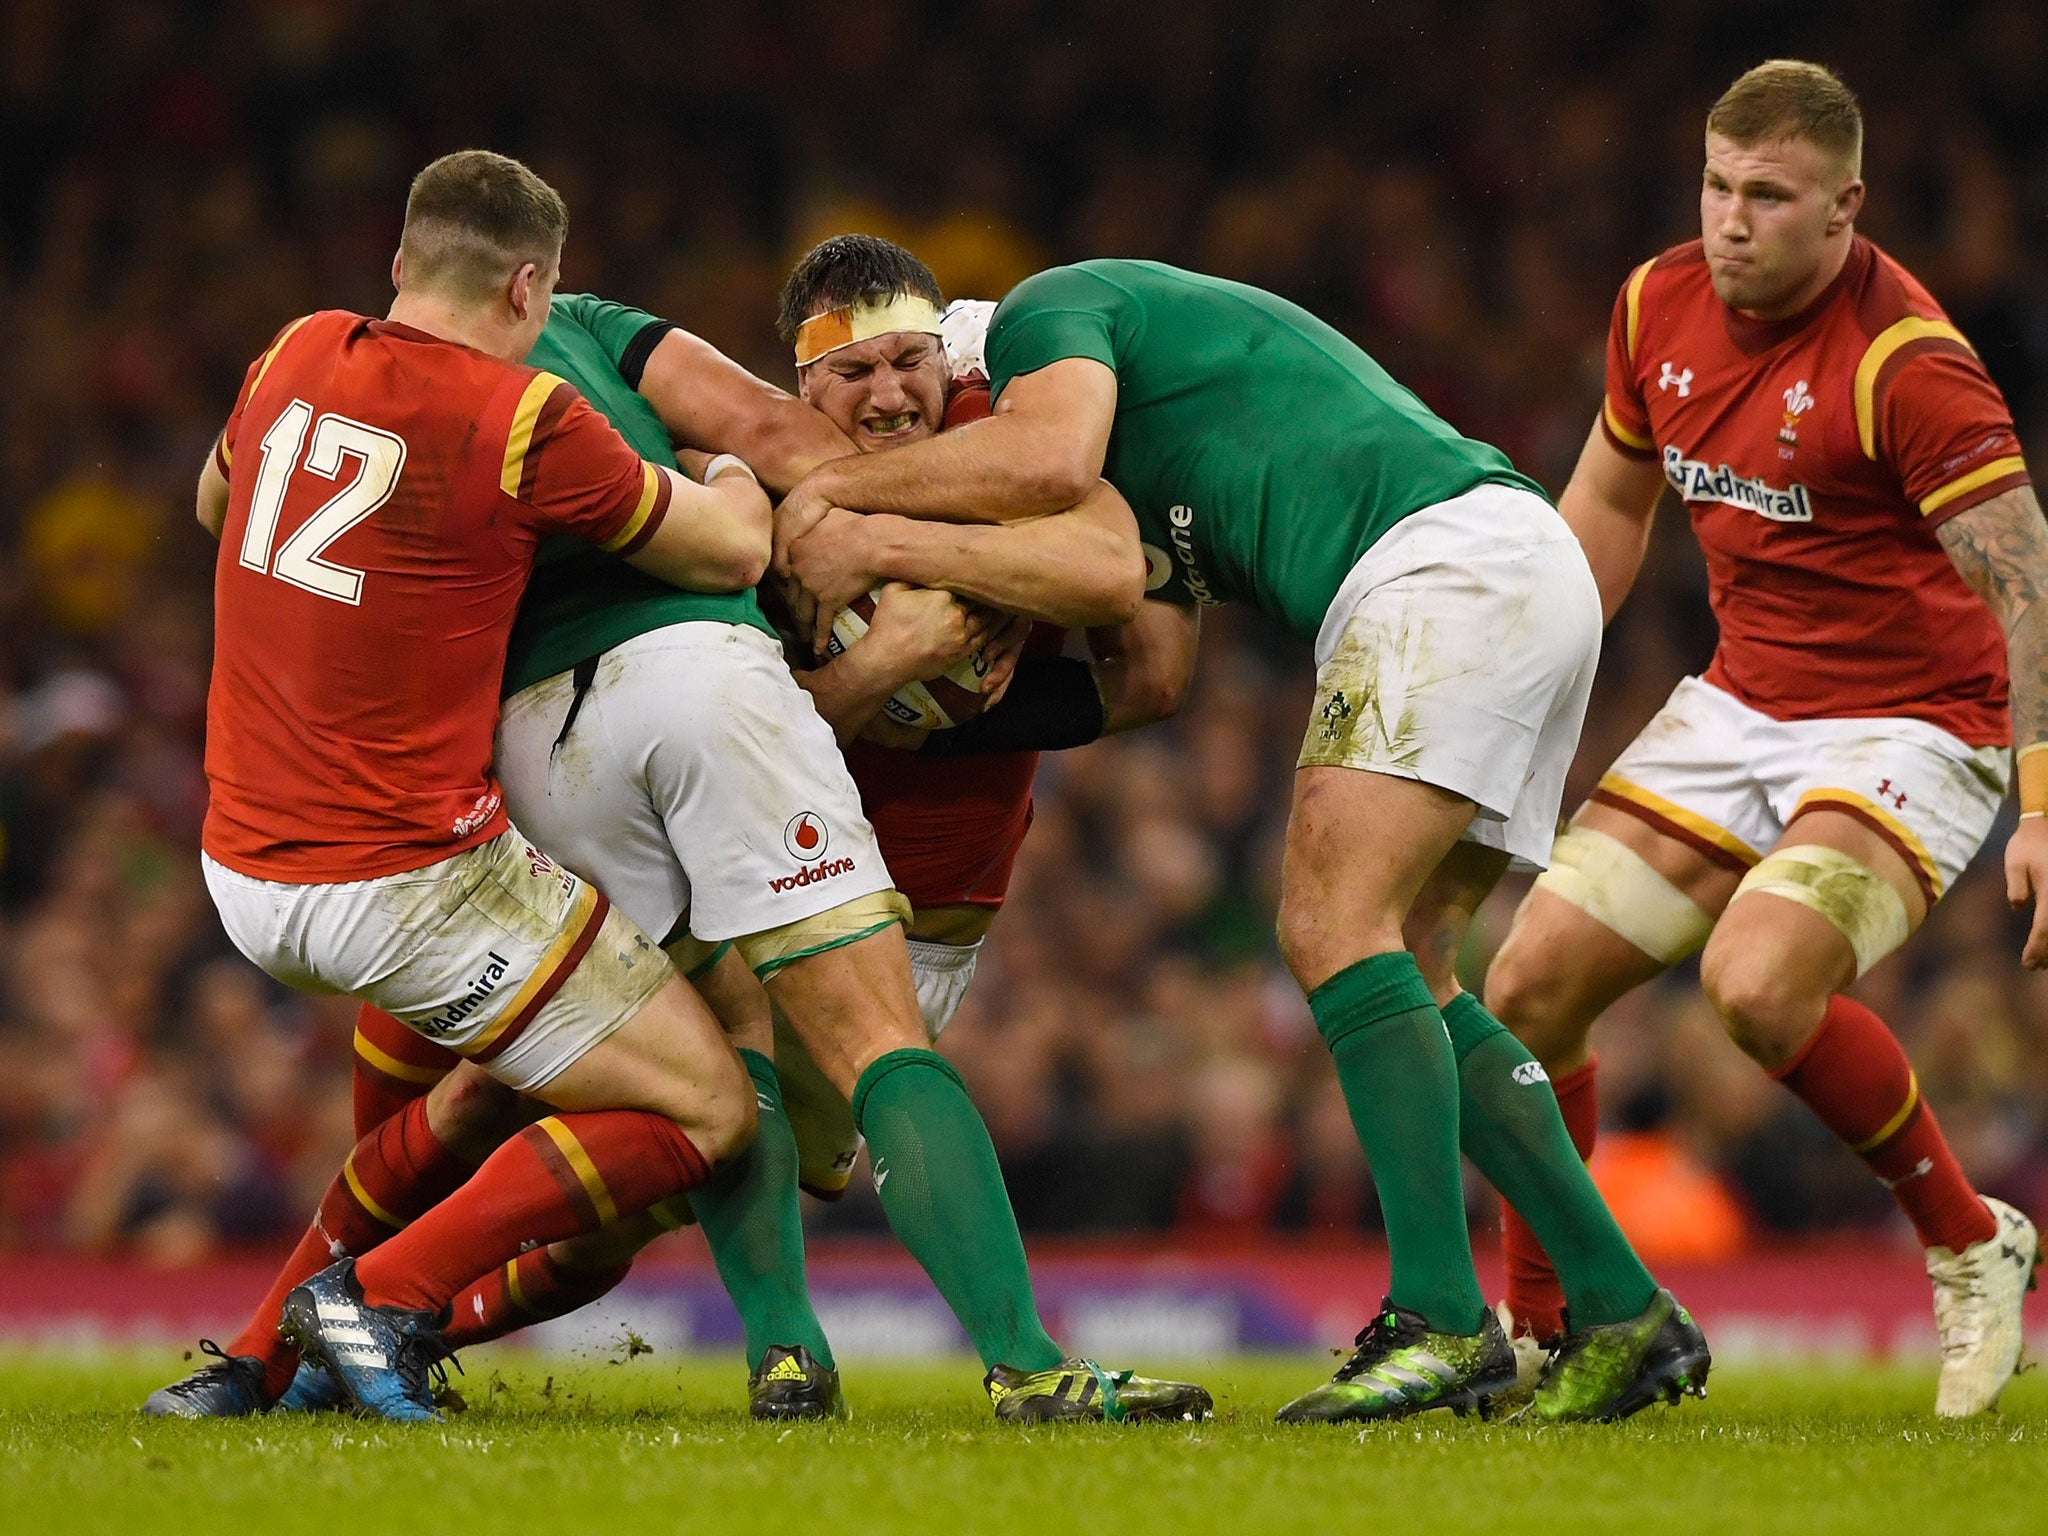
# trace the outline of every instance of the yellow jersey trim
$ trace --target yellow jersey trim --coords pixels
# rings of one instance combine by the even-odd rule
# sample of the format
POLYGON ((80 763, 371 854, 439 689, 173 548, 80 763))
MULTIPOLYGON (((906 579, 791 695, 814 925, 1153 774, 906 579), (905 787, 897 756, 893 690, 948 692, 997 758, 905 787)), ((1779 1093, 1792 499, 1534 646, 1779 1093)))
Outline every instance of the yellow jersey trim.
POLYGON ((1886 362, 1901 348, 1918 340, 1934 338, 1951 340, 1974 352, 1961 332, 1951 323, 1914 316, 1899 320, 1879 334, 1869 345, 1856 371, 1853 396, 1860 446, 1867 459, 1876 459, 1875 389, 1878 376, 1886 362))
POLYGON ((618 532, 599 546, 607 552, 615 552, 628 546, 643 530, 658 500, 660 485, 658 477, 662 472, 657 465, 643 461, 643 482, 642 493, 634 511, 618 532))
POLYGON ((1654 258, 1637 267, 1631 275, 1626 286, 1625 307, 1625 344, 1628 357, 1631 362, 1635 359, 1640 317, 1640 302, 1642 290, 1648 275, 1655 263, 1654 258))
POLYGON ((1644 451, 1654 450, 1654 444, 1650 438, 1641 436, 1625 427, 1619 420, 1614 411, 1611 402, 1603 398, 1603 413, 1608 430, 1620 441, 1630 447, 1644 451))
POLYGON ((1959 497, 1995 480, 2026 471, 2025 459, 2018 455, 2011 455, 1991 462, 1947 484, 1920 501, 1919 508, 1923 516, 1930 514, 1959 497))
POLYGON ((539 413, 555 388, 566 381, 553 374, 540 370, 527 385, 513 414, 501 470, 501 488, 505 494, 514 498, 518 497, 534 429, 539 413))
MULTIPOLYGON (((293 321, 284 329, 259 361, 255 376, 250 385, 248 394, 252 399, 268 371, 287 342, 312 317, 308 315, 293 321)), ((232 465, 232 447, 223 434, 219 441, 218 449, 222 464, 232 465)))

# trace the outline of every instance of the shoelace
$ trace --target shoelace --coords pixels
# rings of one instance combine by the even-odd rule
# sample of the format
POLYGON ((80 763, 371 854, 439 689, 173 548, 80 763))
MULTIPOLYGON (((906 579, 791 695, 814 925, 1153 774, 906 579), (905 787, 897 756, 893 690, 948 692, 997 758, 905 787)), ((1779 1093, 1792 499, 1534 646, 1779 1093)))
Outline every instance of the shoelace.
POLYGON ((1354 1353, 1335 1373, 1335 1380, 1348 1382, 1378 1363, 1398 1347, 1397 1335, 1401 1321, 1395 1312, 1386 1311, 1374 1317, 1354 1338, 1354 1353))

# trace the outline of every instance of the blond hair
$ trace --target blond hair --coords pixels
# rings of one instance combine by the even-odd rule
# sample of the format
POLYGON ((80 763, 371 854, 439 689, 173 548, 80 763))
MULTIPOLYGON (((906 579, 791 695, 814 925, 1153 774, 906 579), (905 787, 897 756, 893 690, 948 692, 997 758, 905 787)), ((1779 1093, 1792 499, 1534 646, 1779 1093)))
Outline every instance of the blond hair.
POLYGON ((512 158, 484 150, 462 150, 440 157, 421 170, 411 185, 400 246, 403 280, 407 286, 422 285, 471 303, 486 302, 527 262, 545 271, 559 259, 568 226, 567 210, 559 194, 527 166, 512 158))
POLYGON ((1863 133, 1862 115, 1856 98, 1839 76, 1823 66, 1801 60, 1773 59, 1744 72, 1720 97, 1707 115, 1706 131, 1745 147, 1787 139, 1803 139, 1838 159, 1851 177, 1859 175, 1863 133))

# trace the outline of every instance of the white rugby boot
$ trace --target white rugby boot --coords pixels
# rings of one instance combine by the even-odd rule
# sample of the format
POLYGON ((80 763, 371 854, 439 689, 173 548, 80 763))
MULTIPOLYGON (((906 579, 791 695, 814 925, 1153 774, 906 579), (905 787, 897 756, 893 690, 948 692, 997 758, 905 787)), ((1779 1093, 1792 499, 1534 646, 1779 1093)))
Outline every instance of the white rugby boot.
POLYGON ((1998 1226, 1994 1236, 1957 1253, 1939 1246, 1927 1249, 1926 1268, 1934 1288, 1934 1305, 1942 1356, 1936 1407, 1937 1416, 1960 1419, 1990 1410, 2018 1367, 2023 1343, 2023 1299, 2033 1287, 2041 1258, 2038 1233, 2031 1219, 2008 1204, 1988 1197, 1983 1200, 1998 1226))

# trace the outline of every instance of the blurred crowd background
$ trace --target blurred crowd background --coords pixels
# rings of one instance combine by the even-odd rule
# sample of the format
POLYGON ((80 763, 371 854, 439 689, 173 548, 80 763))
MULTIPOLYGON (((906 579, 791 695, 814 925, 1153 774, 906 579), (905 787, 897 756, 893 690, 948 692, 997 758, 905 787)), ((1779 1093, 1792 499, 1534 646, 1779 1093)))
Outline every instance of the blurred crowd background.
MULTIPOLYGON (((297 1231, 348 1144, 349 1004, 287 994, 232 954, 197 878, 212 546, 190 521, 193 478, 250 360, 285 319, 324 306, 382 313, 407 178, 434 153, 479 144, 525 156, 566 194, 573 220, 564 282, 663 312, 785 385, 791 370, 769 324, 781 275, 815 237, 863 228, 913 243, 953 295, 993 297, 1042 264, 1100 254, 1157 257, 1270 286, 1338 323, 1453 422, 1561 488, 1597 407, 1603 334, 1615 290, 1635 261, 1694 234, 1701 119, 1726 81, 1764 56, 1794 52, 1839 66, 1868 113, 1866 231, 1920 274, 1983 353, 2037 455, 2048 445, 2048 12, 2030 0, 1813 4, 1479 0, 994 0, 986 5, 847 0, 705 6, 265 0, 210 4, 10 0, 0 11, 0 253, 10 298, 0 357, 0 1244, 184 1260, 297 1231)), ((1375 1228, 1375 1200, 1325 1057, 1270 939, 1281 828, 1310 689, 1306 658, 1240 614, 1211 615, 1196 693, 1173 724, 1045 761, 1035 828, 967 1008, 944 1040, 977 1091, 1029 1230, 1350 1235, 1375 1228)), ((1789 1233, 1852 1228, 1900 1236, 1883 1191, 1725 1040, 1684 970, 1603 1020, 1604 1182, 1646 1250, 1713 1255, 1789 1233)), ((1988 1190, 2048 1210, 2048 981, 2024 976, 1995 864, 2006 826, 1915 942, 1859 988, 1903 1035, 1967 1168, 1988 1190)), ((1681 515, 1666 502, 1643 581, 1610 635, 1573 799, 1713 644, 1700 566, 1681 515)), ((1497 895, 1467 958, 1476 982, 1520 886, 1497 895)), ((861 1185, 821 1228, 879 1224, 861 1185)))

